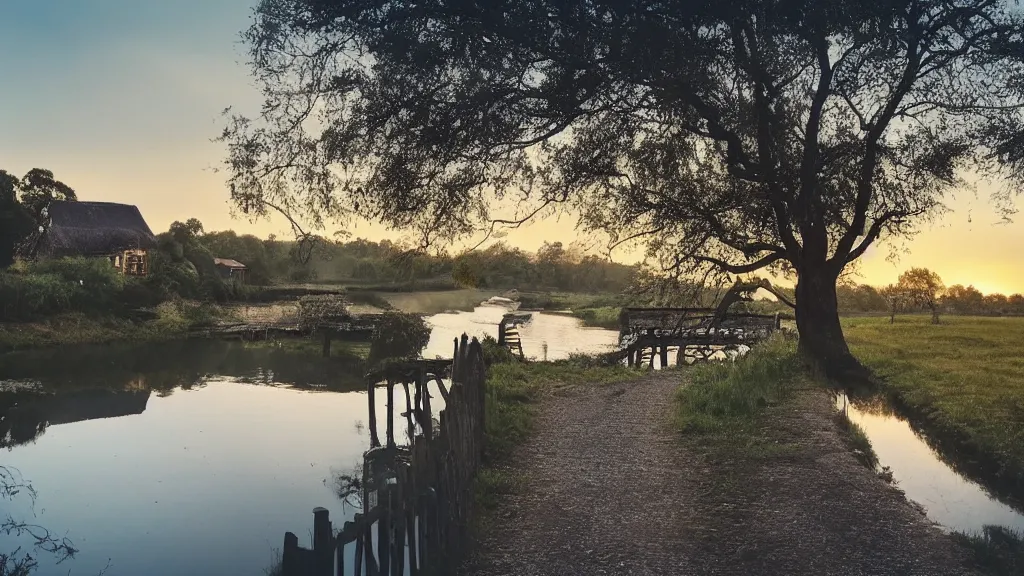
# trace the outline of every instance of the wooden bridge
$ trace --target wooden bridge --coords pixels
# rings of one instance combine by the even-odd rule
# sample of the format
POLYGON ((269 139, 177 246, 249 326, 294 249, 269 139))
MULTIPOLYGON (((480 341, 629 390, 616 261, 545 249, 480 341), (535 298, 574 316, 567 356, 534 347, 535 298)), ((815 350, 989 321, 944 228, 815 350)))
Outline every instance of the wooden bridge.
POLYGON ((624 308, 620 317, 620 339, 628 366, 653 365, 656 355, 663 367, 669 365, 669 348, 677 348, 679 353, 677 363, 706 360, 720 351, 738 350, 741 345, 751 346, 780 329, 779 314, 769 315, 740 313, 734 314, 723 313, 722 309, 700 308, 624 308))
POLYGON ((471 343, 465 335, 456 344, 453 359, 398 362, 367 376, 370 447, 365 453, 359 487, 363 509, 335 533, 327 509, 314 509, 313 549, 300 548, 296 534, 286 532, 282 557, 283 576, 321 576, 353 574, 357 576, 395 576, 451 573, 464 551, 467 525, 473 506, 472 481, 482 457, 484 442, 484 391, 485 369, 481 346, 475 338, 471 343), (405 417, 412 443, 400 446, 395 440, 394 419, 395 395, 397 386, 402 386, 408 409, 399 416, 405 417), (377 387, 382 381, 385 385, 388 415, 384 442, 380 442, 375 415, 377 387), (434 381, 446 403, 435 429, 429 386, 434 381), (443 381, 451 376, 450 389, 443 381))

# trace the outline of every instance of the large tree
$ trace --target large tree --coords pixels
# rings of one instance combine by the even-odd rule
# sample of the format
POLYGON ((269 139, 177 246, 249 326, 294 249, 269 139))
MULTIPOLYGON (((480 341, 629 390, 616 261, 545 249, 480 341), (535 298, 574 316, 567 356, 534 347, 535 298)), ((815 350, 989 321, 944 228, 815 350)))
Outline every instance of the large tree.
POLYGON ((932 312, 932 323, 939 324, 939 306, 945 291, 945 286, 940 276, 936 273, 926 268, 911 268, 900 275, 897 285, 897 290, 911 303, 921 308, 926 308, 932 312))
POLYGON ((43 226, 46 222, 44 212, 53 201, 77 201, 77 195, 73 188, 56 179, 52 171, 38 168, 33 168, 20 181, 20 188, 21 202, 29 211, 38 226, 43 226))
POLYGON ((33 230, 33 219, 30 212, 19 200, 18 193, 20 182, 17 178, 5 171, 0 170, 0 269, 6 268, 12 264, 19 248, 33 230))
POLYGON ((785 270, 797 274, 796 313, 802 349, 834 371, 858 366, 847 348, 837 314, 836 281, 845 268, 878 240, 906 235, 942 209, 942 198, 968 169, 992 173, 1017 157, 1024 76, 1021 18, 1010 0, 811 0, 666 2, 658 0, 417 0, 262 0, 247 34, 254 72, 267 100, 258 120, 234 115, 225 131, 232 196, 242 211, 261 215, 273 207, 317 222, 358 213, 394 227, 417 228, 427 240, 475 233, 493 223, 496 206, 517 205, 516 222, 557 205, 578 214, 584 228, 608 231, 614 242, 643 241, 668 272, 686 277, 785 270))

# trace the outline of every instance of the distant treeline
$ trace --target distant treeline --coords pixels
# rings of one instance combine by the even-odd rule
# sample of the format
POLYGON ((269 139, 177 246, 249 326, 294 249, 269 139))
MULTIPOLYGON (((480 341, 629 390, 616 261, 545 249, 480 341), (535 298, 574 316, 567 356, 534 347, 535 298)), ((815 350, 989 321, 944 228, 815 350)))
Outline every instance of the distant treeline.
MULTIPOLYGON (((150 273, 146 278, 123 277, 105 260, 70 259, 17 263, 0 274, 0 321, 27 320, 68 311, 95 313, 126 312, 176 299, 221 302, 262 298, 289 284, 332 284, 383 290, 429 290, 471 287, 539 293, 554 292, 604 294, 592 307, 615 308, 626 305, 713 306, 723 289, 704 289, 678 282, 667 282, 640 266, 618 264, 559 242, 544 243, 535 254, 502 243, 454 255, 443 253, 427 254, 387 240, 376 242, 363 239, 336 241, 321 238, 301 242, 236 234, 232 231, 206 232, 200 221, 192 219, 174 223, 158 237, 158 248, 150 253, 150 273), (245 284, 222 278, 214 264, 214 257, 235 259, 249 268, 245 284)), ((938 275, 923 268, 906 271, 897 284, 882 288, 853 283, 841 283, 836 290, 841 314, 890 313, 930 310, 935 314, 1024 315, 1024 295, 983 294, 971 286, 945 287, 938 275)), ((768 299, 740 305, 751 312, 791 311, 780 303, 768 299)), ((793 289, 780 288, 793 300, 793 289)))
POLYGON ((290 240, 266 239, 227 231, 195 234, 195 240, 214 256, 238 260, 249 268, 249 283, 257 285, 280 283, 389 284, 417 284, 424 287, 461 287, 578 292, 619 292, 627 290, 635 280, 639 267, 618 264, 558 242, 546 243, 534 254, 499 242, 485 249, 451 255, 447 253, 427 254, 387 240, 377 242, 361 239, 346 241, 317 240, 306 244, 290 240))

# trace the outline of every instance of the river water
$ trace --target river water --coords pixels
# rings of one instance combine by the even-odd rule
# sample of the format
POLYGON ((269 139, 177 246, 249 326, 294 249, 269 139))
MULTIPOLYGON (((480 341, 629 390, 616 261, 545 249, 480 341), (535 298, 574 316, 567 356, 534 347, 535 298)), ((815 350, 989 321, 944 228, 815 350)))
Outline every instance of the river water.
MULTIPOLYGON (((273 563, 286 531, 293 531, 308 546, 314 506, 328 507, 336 527, 356 511, 335 494, 338 478, 354 471, 369 444, 366 397, 359 369, 327 360, 297 357, 282 350, 221 341, 191 341, 142 346, 97 346, 12 354, 0 358, 0 465, 16 469, 37 491, 35 502, 23 495, 0 502, 6 514, 44 526, 59 536, 67 536, 81 552, 58 567, 43 553, 38 574, 110 575, 262 575, 273 563)), ((574 352, 591 353, 610 350, 617 342, 617 332, 583 327, 572 317, 534 313, 531 322, 520 330, 527 356, 557 359, 574 352)), ((464 332, 472 336, 495 335, 504 308, 480 307, 473 311, 429 316, 434 331, 423 356, 451 357, 454 339, 464 332)), ((28 542, 0 534, 0 554, 28 542)), ((384 402, 378 402, 378 421, 385 421, 384 402)), ((396 395, 397 413, 403 412, 403 394, 396 395)))
MULTIPOLYGON (((279 348, 220 341, 198 340, 147 345, 86 346, 0 356, 0 465, 17 470, 38 494, 34 502, 23 494, 12 500, 0 500, 0 522, 8 515, 35 523, 71 540, 80 551, 74 559, 57 566, 43 553, 37 574, 111 575, 261 575, 274 564, 286 530, 297 533, 303 546, 309 544, 313 507, 328 507, 336 527, 356 511, 336 494, 340 477, 355 472, 369 443, 366 396, 360 367, 329 360, 297 356, 279 348)), ((990 524, 1024 530, 1024 516, 945 464, 907 422, 894 415, 850 404, 841 396, 838 406, 864 428, 882 464, 890 467, 897 485, 926 509, 929 518, 950 530, 976 531, 990 524)), ((526 356, 556 360, 574 353, 596 353, 614 349, 618 336, 616 331, 586 328, 569 316, 533 312, 531 321, 520 329, 526 356)), ((450 357, 458 335, 494 336, 505 308, 481 306, 474 310, 428 316, 433 332, 423 357, 450 357)), ((0 554, 28 542, 0 534, 0 554)), ((384 426, 384 402, 378 402, 377 419, 384 426)), ((404 394, 397 394, 397 414, 403 411, 404 394)))
POLYGON ((838 395, 837 408, 845 410, 850 419, 864 430, 879 459, 879 465, 889 467, 897 487, 904 491, 909 499, 921 505, 929 518, 945 529, 979 534, 986 525, 998 526, 1024 533, 1024 514, 1002 501, 978 483, 960 474, 942 460, 938 452, 929 446, 925 438, 913 428, 907 420, 900 417, 882 403, 866 404, 851 403, 845 395, 838 395))

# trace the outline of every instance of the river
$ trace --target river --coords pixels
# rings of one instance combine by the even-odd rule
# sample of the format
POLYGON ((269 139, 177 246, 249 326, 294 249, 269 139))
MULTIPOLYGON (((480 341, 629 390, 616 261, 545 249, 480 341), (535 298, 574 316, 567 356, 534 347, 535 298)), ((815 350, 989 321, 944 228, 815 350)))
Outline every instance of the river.
MULTIPOLYGON (((328 360, 297 356, 272 347, 208 340, 145 345, 86 346, 0 356, 0 465, 17 469, 38 493, 34 504, 24 495, 0 501, 13 517, 33 522, 71 540, 80 553, 58 567, 43 553, 38 574, 110 575, 260 575, 273 565, 285 531, 294 531, 307 546, 313 507, 329 508, 336 527, 356 511, 336 495, 338 478, 354 471, 368 445, 367 402, 359 369, 328 360)), ((521 331, 526 355, 557 360, 573 353, 607 352, 617 341, 617 332, 583 327, 572 317, 537 313, 521 331)), ((453 340, 464 332, 472 336, 495 335, 504 308, 480 306, 474 310, 429 316, 434 331, 423 355, 451 357, 453 340)), ((0 554, 28 542, 0 535, 0 554)), ((385 418, 383 402, 378 404, 378 421, 385 418)))

